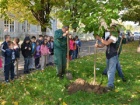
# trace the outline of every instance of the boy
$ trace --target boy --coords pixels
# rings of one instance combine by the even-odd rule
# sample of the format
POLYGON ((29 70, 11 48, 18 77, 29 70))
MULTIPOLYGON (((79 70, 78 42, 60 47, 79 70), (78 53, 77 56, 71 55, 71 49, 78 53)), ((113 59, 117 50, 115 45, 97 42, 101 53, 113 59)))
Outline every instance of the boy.
POLYGON ((32 49, 31 50, 32 46, 31 48, 30 38, 29 37, 25 37, 25 38, 21 46, 22 56, 23 54, 24 60, 24 74, 26 74, 30 73, 29 68, 29 61, 31 57, 31 53, 32 49))
POLYGON ((7 43, 8 47, 9 48, 5 50, 5 61, 4 65, 5 69, 5 81, 8 82, 9 82, 9 73, 11 73, 11 80, 15 79, 14 78, 14 67, 15 55, 15 51, 13 49, 13 42, 9 41, 7 43))
POLYGON ((36 38, 37 37, 33 36, 31 38, 31 50, 32 48, 31 53, 31 57, 29 63, 29 68, 30 70, 34 70, 35 68, 35 61, 34 56, 36 49, 36 38))
MULTIPOLYGON (((10 35, 5 35, 5 40, 1 45, 1 49, 3 58, 3 62, 6 62, 4 61, 5 59, 5 50, 8 49, 8 45, 7 42, 11 40, 11 39, 10 35)), ((3 66, 3 71, 5 71, 5 68, 3 66)))
POLYGON ((44 35, 39 35, 39 39, 37 40, 39 43, 39 45, 43 44, 43 39, 44 41, 43 36, 44 35))
POLYGON ((76 42, 76 47, 75 58, 78 58, 79 52, 80 52, 81 42, 79 38, 77 37, 79 36, 75 36, 75 41, 76 39, 75 44, 76 42))

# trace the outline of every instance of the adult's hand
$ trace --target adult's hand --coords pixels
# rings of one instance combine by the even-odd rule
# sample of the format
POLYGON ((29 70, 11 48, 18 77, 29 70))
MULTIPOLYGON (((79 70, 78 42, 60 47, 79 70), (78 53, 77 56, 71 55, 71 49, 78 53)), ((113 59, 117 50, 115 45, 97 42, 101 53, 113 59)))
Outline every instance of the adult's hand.
POLYGON ((93 45, 97 48, 98 48, 98 44, 93 45))
POLYGON ((97 40, 101 40, 101 37, 97 35, 96 38, 97 40))

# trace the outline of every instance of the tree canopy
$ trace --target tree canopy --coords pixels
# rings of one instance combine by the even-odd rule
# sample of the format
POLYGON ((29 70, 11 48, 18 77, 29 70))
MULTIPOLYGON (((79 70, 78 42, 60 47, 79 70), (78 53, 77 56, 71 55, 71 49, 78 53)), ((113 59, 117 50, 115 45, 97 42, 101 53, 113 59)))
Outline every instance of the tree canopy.
POLYGON ((125 21, 131 21, 138 22, 140 25, 140 0, 124 0, 123 3, 125 10, 122 16, 122 20, 125 21))

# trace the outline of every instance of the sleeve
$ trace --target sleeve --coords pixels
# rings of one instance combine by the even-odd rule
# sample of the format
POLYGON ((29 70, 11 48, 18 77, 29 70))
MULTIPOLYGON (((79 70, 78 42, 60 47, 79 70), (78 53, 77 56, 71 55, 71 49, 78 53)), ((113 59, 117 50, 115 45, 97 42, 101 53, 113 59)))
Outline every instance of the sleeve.
POLYGON ((115 36, 111 36, 110 39, 114 41, 112 42, 115 43, 117 42, 117 38, 115 36))
POLYGON ((122 44, 126 44, 126 38, 124 38, 122 42, 122 44))
POLYGON ((25 49, 25 47, 23 43, 21 46, 21 51, 24 51, 25 49))
POLYGON ((40 50, 42 53, 43 49, 41 44, 40 50))
POLYGON ((55 31, 55 37, 56 39, 60 39, 64 37, 63 36, 59 31, 55 31))
POLYGON ((11 54, 11 53, 7 48, 5 51, 5 54, 8 58, 11 54))
POLYGON ((5 52, 4 45, 3 43, 1 46, 1 51, 4 52, 5 52))

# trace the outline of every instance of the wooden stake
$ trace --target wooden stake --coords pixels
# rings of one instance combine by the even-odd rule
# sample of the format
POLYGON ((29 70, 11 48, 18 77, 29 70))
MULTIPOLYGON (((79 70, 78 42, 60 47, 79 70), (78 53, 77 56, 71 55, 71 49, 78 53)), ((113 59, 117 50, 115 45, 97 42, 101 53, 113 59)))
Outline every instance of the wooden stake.
POLYGON ((118 54, 120 49, 123 39, 122 37, 118 48, 117 52, 118 54))
POLYGON ((67 63, 66 68, 68 71, 69 65, 69 36, 67 34, 67 63))
MULTIPOLYGON (((96 65, 97 53, 97 48, 93 48, 95 49, 94 52, 94 78, 93 85, 97 84, 96 83, 96 65)), ((98 44, 98 40, 96 40, 96 44, 98 44)))

